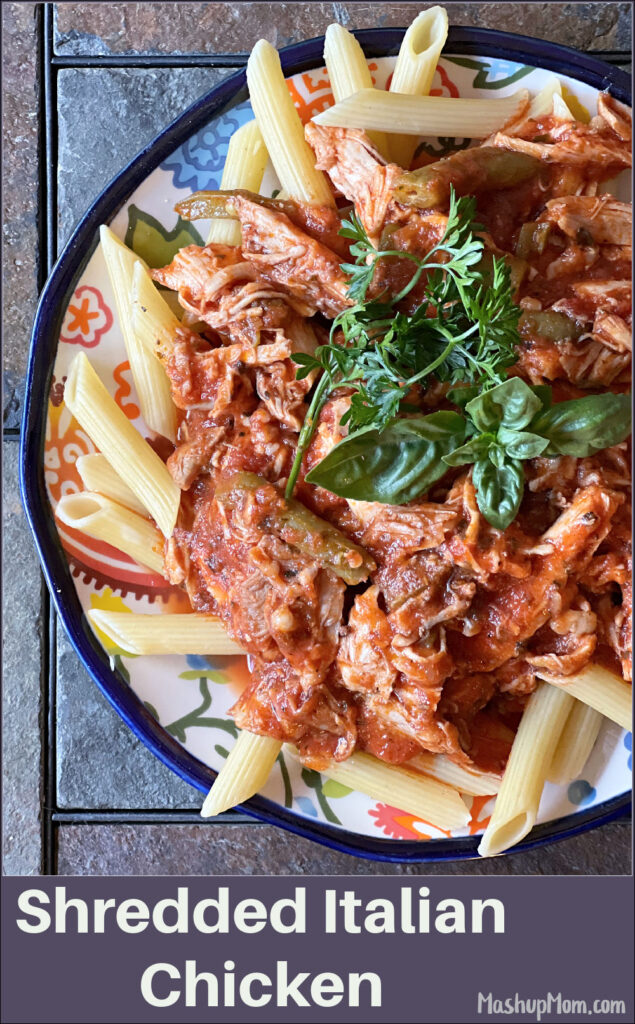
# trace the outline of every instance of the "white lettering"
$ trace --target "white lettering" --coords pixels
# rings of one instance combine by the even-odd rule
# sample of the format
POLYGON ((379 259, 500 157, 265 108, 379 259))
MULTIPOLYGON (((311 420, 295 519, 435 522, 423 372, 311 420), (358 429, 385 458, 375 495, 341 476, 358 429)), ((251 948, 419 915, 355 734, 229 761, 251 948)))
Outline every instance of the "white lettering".
POLYGON ((336 974, 329 972, 325 972, 315 976, 311 983, 310 989, 312 998, 316 1005, 323 1007, 328 1007, 337 1005, 341 1002, 344 991, 344 986, 341 978, 336 974))
POLYGON ((306 998, 299 990, 301 986, 309 976, 309 972, 303 972, 296 975, 290 981, 288 978, 288 965, 287 961, 277 961, 277 995, 276 1006, 286 1007, 290 997, 297 1006, 306 1007, 310 1005, 306 998))
POLYGON ((197 964, 195 960, 185 960, 185 1005, 191 1007, 197 1006, 197 987, 201 981, 207 985, 207 1007, 218 1007, 218 980, 216 975, 212 973, 206 972, 197 973, 197 964))
POLYGON ((277 932, 282 934, 297 933, 304 934, 306 930, 306 892, 304 888, 298 887, 295 891, 295 898, 281 898, 273 903, 270 914, 271 927, 277 932), (288 923, 283 922, 283 913, 286 909, 292 912, 292 920, 288 923))
POLYGON ((36 934, 44 932, 50 927, 51 917, 47 910, 34 905, 35 901, 45 904, 50 904, 50 898, 43 890, 35 889, 29 889, 20 893, 17 901, 19 910, 36 920, 37 924, 32 924, 24 918, 18 918, 16 922, 20 930, 32 934, 36 934))
MULTIPOLYGON (((130 934, 138 933, 143 931, 148 927, 149 919, 149 910, 144 901, 134 898, 130 898, 123 901, 116 910, 116 919, 118 927, 123 931, 130 934)), ((112 900, 107 902, 115 903, 117 901, 112 900)), ((103 931, 103 919, 102 926, 100 930, 103 931)))
POLYGON ((493 898, 484 900, 478 899, 472 900, 472 932, 477 934, 483 932, 483 913, 486 908, 493 910, 494 920, 493 932, 497 933, 504 933, 505 929, 505 911, 504 904, 498 899, 493 898))
POLYGON ((165 1007, 173 1005, 179 998, 181 992, 177 989, 171 989, 167 995, 162 997, 155 995, 153 988, 153 982, 156 975, 160 973, 166 973, 170 979, 180 980, 180 973, 174 965, 167 963, 157 963, 146 968, 141 978, 141 993, 145 1001, 150 1005, 154 1007, 165 1007))
POLYGON ((395 929, 394 912, 394 906, 390 900, 381 898, 377 898, 368 902, 366 908, 367 916, 365 919, 365 930, 373 934, 388 933, 394 933, 395 929))
POLYGON ((177 887, 177 898, 167 898, 159 901, 154 907, 152 914, 152 921, 157 931, 166 934, 178 932, 183 933, 188 933, 188 887, 177 887), (164 911, 176 909, 176 921, 171 924, 166 923, 164 911))
POLYGON ((198 901, 193 910, 193 922, 198 931, 208 934, 217 932, 225 935, 229 930, 229 905, 228 901, 229 891, 227 887, 219 887, 217 899, 211 898, 198 901), (209 924, 206 919, 206 913, 208 909, 216 911, 216 919, 209 924))
POLYGON ((270 1002, 272 997, 270 993, 263 992, 259 997, 252 994, 252 984, 257 981, 263 988, 267 987, 271 988, 271 979, 266 975, 259 972, 254 972, 244 976, 239 985, 239 994, 241 1002, 246 1006, 257 1008, 265 1005, 270 1002))
POLYGON ((237 904, 234 913, 234 922, 236 927, 241 931, 245 933, 256 933, 262 931, 265 926, 267 915, 265 906, 260 900, 254 899, 245 899, 237 904))
POLYGON ((380 1007, 382 1004, 382 990, 380 977, 375 972, 366 972, 361 974, 353 973, 349 975, 349 992, 348 1005, 351 1007, 360 1007, 360 988, 363 981, 367 982, 370 986, 370 1007, 380 1007))
POLYGON ((460 900, 450 899, 439 901, 436 908, 437 914, 435 921, 435 927, 438 932, 447 934, 454 933, 465 933, 465 909, 463 904, 460 900))
POLYGON ((77 933, 88 933, 88 907, 84 900, 77 898, 71 898, 66 901, 66 888, 62 886, 55 888, 55 931, 58 933, 66 933, 66 914, 69 909, 74 909, 77 913, 77 933))

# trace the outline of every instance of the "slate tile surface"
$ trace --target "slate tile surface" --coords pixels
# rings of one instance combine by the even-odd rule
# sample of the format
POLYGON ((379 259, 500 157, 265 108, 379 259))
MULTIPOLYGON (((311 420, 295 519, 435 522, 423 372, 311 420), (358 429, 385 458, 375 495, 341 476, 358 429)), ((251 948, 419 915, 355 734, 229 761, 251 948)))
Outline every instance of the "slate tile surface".
MULTIPOLYGON (((265 37, 278 47, 322 34, 329 23, 337 21, 349 28, 407 26, 415 14, 434 4, 401 2, 295 3, 242 2, 238 3, 114 3, 110 4, 68 3, 56 5, 55 46, 58 55, 93 55, 155 53, 246 53, 260 37, 265 37)), ((453 3, 446 4, 452 24, 495 28, 561 42, 582 49, 628 48, 630 44, 630 3, 453 3)))
POLYGON ((19 425, 31 326, 38 292, 38 232, 37 228, 38 154, 37 83, 36 79, 37 47, 35 3, 2 3, 2 51, 3 223, 3 351, 4 369, 3 392, 3 421, 5 428, 17 429, 19 425))
MULTIPOLYGON (((630 865, 630 829, 617 823, 542 850, 490 861, 411 868, 373 863, 333 852, 263 824, 212 825, 62 825, 59 829, 59 871, 73 873, 276 872, 393 873, 625 873, 630 865)), ((244 53, 263 34, 278 45, 319 34, 332 19, 352 27, 405 24, 422 5, 405 3, 291 3, 271 5, 267 3, 207 4, 56 4, 55 47, 60 56, 139 53, 244 53)), ((230 69, 138 69, 124 68, 61 69, 57 76, 59 111, 59 241, 61 245, 92 199, 122 166, 169 121, 230 69)), ((40 862, 40 681, 43 629, 37 561, 17 498, 17 443, 5 444, 5 634, 5 870, 25 874, 37 872, 40 862)), ((34 3, 3 3, 4 183, 5 424, 14 429, 18 426, 28 342, 37 289, 37 41, 34 3)), ((58 802, 61 809, 196 808, 201 797, 160 764, 135 739, 88 678, 61 631, 58 638, 57 736, 58 802)), ((450 4, 452 23, 477 24, 533 34, 590 50, 631 46, 628 3, 482 4, 450 4)))
POLYGON ((155 136, 199 97, 235 69, 123 69, 65 69, 58 73, 58 242, 60 250, 76 223, 106 184, 155 136))
POLYGON ((35 550, 20 502, 18 482, 19 448, 17 441, 3 441, 3 564, 5 568, 2 577, 3 635, 3 686, 2 709, 3 743, 2 755, 3 785, 3 864, 5 874, 36 874, 40 871, 41 847, 40 816, 41 788, 41 670, 44 636, 44 624, 41 613, 43 583, 35 550), (15 560, 19 557, 19 573, 15 560))
POLYGON ((110 706, 81 664, 60 625, 58 632, 57 657, 57 799, 59 808, 101 809, 106 808, 199 808, 203 797, 157 759, 134 735, 110 706))
POLYGON ((404 865, 374 862, 344 854, 267 825, 107 825, 64 825, 58 833, 58 874, 182 874, 186 875, 251 874, 351 874, 418 875, 611 874, 630 874, 629 827, 622 824, 610 824, 594 832, 564 840, 550 847, 487 860, 404 865))

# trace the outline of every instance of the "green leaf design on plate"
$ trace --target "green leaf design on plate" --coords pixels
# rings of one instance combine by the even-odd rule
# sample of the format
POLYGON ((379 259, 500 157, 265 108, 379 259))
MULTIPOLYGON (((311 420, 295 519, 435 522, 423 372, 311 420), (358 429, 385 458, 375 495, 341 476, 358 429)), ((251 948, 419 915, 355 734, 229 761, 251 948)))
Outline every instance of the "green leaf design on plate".
POLYGON ((341 823, 330 807, 324 794, 324 789, 322 781, 322 777, 319 773, 307 768, 303 767, 301 772, 302 778, 307 787, 314 790, 320 807, 326 818, 330 822, 334 824, 340 825, 341 823))
POLYGON ((284 789, 284 805, 288 808, 292 807, 293 801, 293 794, 289 774, 285 760, 284 755, 281 751, 277 759, 280 769, 283 781, 284 789))
POLYGON ((184 716, 165 726, 166 730, 172 734, 179 742, 185 743, 187 729, 193 727, 204 727, 215 728, 225 731, 236 739, 238 735, 238 730, 235 724, 231 719, 211 717, 203 714, 211 707, 212 697, 210 693, 207 678, 199 672, 197 676, 199 680, 199 690, 202 699, 200 705, 184 716))
POLYGON ((175 227, 168 231, 156 218, 132 204, 128 208, 128 226, 124 242, 152 268, 162 267, 171 262, 178 250, 186 246, 194 244, 202 246, 205 242, 192 223, 184 220, 179 215, 175 227))
POLYGON ((143 701, 144 706, 152 716, 158 723, 159 720, 159 715, 156 709, 153 704, 148 701, 143 701))
POLYGON ((346 796, 352 792, 352 789, 330 778, 322 787, 322 791, 325 796, 334 799, 346 796))
POLYGON ((205 678, 224 685, 230 682, 229 678, 225 673, 215 670, 194 669, 187 670, 179 674, 178 678, 189 680, 205 678))
POLYGON ((121 656, 118 653, 111 657, 111 661, 115 670, 121 675, 127 685, 130 686, 130 674, 123 661, 121 656))
POLYGON ((526 66, 519 67, 517 71, 503 78, 489 81, 488 76, 491 66, 488 62, 475 60, 469 58, 449 57, 445 57, 448 62, 470 69, 477 71, 472 83, 473 87, 488 90, 495 90, 500 89, 516 82, 523 78, 532 72, 533 68, 526 66))

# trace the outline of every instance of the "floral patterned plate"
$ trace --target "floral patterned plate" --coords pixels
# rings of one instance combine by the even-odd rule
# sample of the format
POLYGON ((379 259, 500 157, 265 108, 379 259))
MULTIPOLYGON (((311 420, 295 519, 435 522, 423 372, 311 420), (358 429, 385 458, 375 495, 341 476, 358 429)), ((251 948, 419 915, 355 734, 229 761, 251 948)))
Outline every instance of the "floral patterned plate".
MULTIPOLYGON (((112 548, 54 522, 52 511, 62 495, 82 489, 74 460, 95 449, 63 403, 64 382, 71 360, 83 347, 122 411, 143 434, 149 433, 141 419, 104 262, 97 245, 97 226, 104 221, 151 266, 163 266, 184 245, 203 242, 208 224, 189 224, 176 217, 173 204, 193 190, 218 188, 230 134, 252 116, 242 71, 213 89, 146 148, 105 190, 80 224, 55 269, 41 299, 33 334, 23 433, 22 482, 24 500, 53 598, 76 650, 103 691, 137 735, 174 771, 205 792, 237 735, 227 711, 247 678, 245 658, 132 657, 89 629, 81 611, 94 608, 157 613, 189 610, 185 595, 112 548)), ((263 794, 246 805, 247 812, 344 850, 381 859, 426 860, 474 856, 479 834, 488 821, 494 800, 472 797, 470 826, 449 834, 396 808, 377 803, 281 755, 263 794)), ((554 70, 559 73, 568 102, 593 115, 598 89, 607 87, 624 100, 629 86, 625 74, 558 46, 481 30, 452 30, 431 91, 442 96, 502 96, 522 86, 536 93, 554 70)), ((630 784, 630 739, 608 722, 583 775, 566 789, 546 786, 538 825, 523 847, 606 820, 623 809, 630 784)), ((282 58, 295 104, 305 122, 333 101, 322 60, 322 39, 283 50, 282 58)), ((360 34, 377 88, 386 88, 402 32, 375 30, 360 34)), ((426 151, 439 156, 468 142, 440 137, 423 142, 426 151)), ((262 190, 275 187, 275 176, 269 171, 262 190)))

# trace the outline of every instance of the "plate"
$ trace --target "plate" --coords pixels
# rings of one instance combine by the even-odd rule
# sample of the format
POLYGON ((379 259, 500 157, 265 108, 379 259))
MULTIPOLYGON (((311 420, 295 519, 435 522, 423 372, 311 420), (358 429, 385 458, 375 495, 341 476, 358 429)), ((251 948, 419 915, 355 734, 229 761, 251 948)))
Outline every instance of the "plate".
MULTIPOLYGON (((91 608, 156 613, 190 610, 185 595, 109 546, 55 523, 51 510, 62 495, 82 489, 74 459, 95 449, 62 402, 67 368, 78 351, 85 351, 120 408, 142 433, 148 433, 140 417, 105 265, 97 245, 99 224, 105 222, 153 267, 165 265, 180 246, 204 242, 208 224, 183 222, 174 213, 174 203, 196 189, 218 189, 229 138, 252 115, 242 71, 206 94, 141 152, 105 189, 74 231, 43 292, 33 329, 22 439, 21 482, 23 497, 51 594, 74 648, 99 687, 137 736, 176 773, 202 791, 207 791, 238 733, 227 712, 247 677, 245 658, 131 657, 102 637, 104 648, 88 626, 83 611, 91 608)), ((470 826, 450 834, 346 788, 281 754, 265 790, 243 807, 246 813, 351 853, 384 860, 423 861, 474 856, 494 798, 472 797, 470 826)), ((625 73, 565 48, 517 36, 481 30, 452 29, 431 92, 443 96, 503 96, 521 87, 537 92, 555 70, 570 97, 594 114, 598 90, 610 87, 613 94, 629 103, 629 82, 625 73)), ((517 849, 526 848, 603 822, 625 810, 630 786, 630 738, 607 721, 583 777, 565 789, 546 786, 537 827, 517 849)), ((283 49, 281 57, 300 116, 306 121, 333 101, 322 59, 322 38, 283 49)), ((359 32, 376 86, 384 89, 392 72, 402 30, 359 32)), ((424 141, 426 150, 438 157, 468 141, 443 138, 424 141)), ((276 186, 270 170, 262 191, 276 186)))

